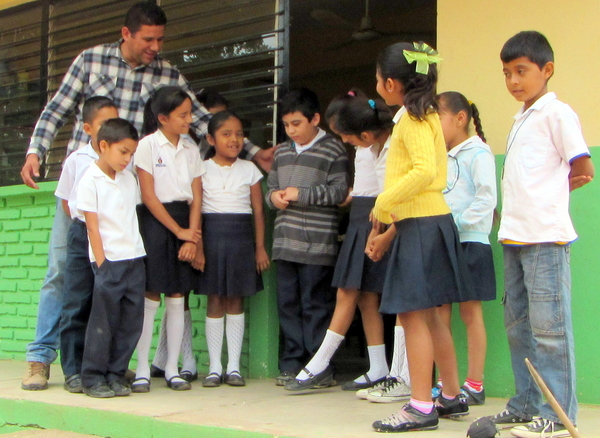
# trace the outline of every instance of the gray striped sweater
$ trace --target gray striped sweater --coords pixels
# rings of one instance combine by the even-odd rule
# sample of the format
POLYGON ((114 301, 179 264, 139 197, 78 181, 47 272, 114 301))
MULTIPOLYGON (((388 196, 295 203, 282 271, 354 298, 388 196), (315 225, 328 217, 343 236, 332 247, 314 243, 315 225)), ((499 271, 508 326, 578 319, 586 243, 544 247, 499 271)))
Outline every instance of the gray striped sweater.
POLYGON ((339 215, 337 204, 343 202, 348 193, 349 167, 347 153, 340 141, 330 134, 326 134, 309 149, 298 155, 292 142, 287 141, 279 145, 275 153, 274 162, 267 181, 268 190, 266 196, 266 202, 271 209, 275 208, 270 198, 273 192, 291 187, 299 187, 299 200, 291 203, 285 210, 278 210, 275 224, 272 260, 282 260, 300 263, 327 266, 335 266, 338 249, 337 243, 339 215))

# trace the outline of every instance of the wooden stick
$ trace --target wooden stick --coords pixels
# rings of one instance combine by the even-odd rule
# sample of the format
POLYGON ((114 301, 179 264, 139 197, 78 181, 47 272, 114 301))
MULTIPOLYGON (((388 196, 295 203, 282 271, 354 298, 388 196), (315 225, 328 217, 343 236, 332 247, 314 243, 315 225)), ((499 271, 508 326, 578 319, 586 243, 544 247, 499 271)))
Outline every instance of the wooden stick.
POLYGON ((567 429, 573 438, 581 438, 581 436, 572 423, 547 386, 528 358, 525 358, 525 362, 530 372, 536 383, 555 412, 563 424, 567 429))

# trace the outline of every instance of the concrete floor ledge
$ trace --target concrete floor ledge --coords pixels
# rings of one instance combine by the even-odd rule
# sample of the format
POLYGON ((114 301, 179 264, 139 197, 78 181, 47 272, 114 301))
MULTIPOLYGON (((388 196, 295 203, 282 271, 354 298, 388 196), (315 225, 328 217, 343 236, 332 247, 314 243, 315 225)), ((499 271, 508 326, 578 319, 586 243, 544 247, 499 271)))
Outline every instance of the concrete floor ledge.
MULTIPOLYGON (((376 404, 357 399, 353 393, 341 391, 339 386, 298 396, 275 386, 273 380, 249 380, 245 388, 224 387, 203 389, 200 382, 194 382, 192 390, 178 393, 167 388, 163 379, 152 379, 151 393, 110 399, 95 399, 79 394, 71 394, 62 389, 63 379, 59 365, 52 365, 49 389, 42 391, 23 391, 20 387, 21 378, 26 368, 26 363, 15 361, 0 361, 0 437, 73 438, 87 436, 122 438, 311 438, 333 437, 350 438, 379 437, 371 428, 372 422, 386 417, 400 408, 402 404, 376 404)), ((469 416, 459 420, 441 420, 438 431, 419 432, 419 438, 464 438, 469 424, 478 417, 498 413, 504 406, 507 400, 490 398, 484 406, 473 407, 469 416)), ((579 428, 583 437, 599 436, 596 431, 600 430, 600 407, 580 406, 579 428)), ((501 436, 511 436, 507 430, 501 436)))

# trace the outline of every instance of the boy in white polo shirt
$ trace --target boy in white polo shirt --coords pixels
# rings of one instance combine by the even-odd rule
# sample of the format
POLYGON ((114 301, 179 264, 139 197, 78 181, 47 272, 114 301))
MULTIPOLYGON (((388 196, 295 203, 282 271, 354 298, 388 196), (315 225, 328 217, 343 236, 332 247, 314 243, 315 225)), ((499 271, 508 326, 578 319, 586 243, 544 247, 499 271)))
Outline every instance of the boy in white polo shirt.
POLYGON ((81 373, 83 390, 89 396, 103 398, 129 395, 131 391, 124 376, 142 329, 144 308, 145 270, 143 258, 146 254, 139 231, 136 206, 141 200, 135 176, 126 169, 137 147, 138 135, 132 124, 124 119, 114 118, 104 122, 98 133, 98 142, 100 149, 99 159, 91 165, 79 183, 77 207, 84 215, 90 243, 89 255, 95 271, 93 302, 85 338, 85 346, 81 373))
POLYGON ((569 215, 569 192, 591 181, 594 170, 577 115, 569 106, 557 100, 555 94, 548 91, 547 83, 554 71, 553 51, 546 38, 536 31, 519 32, 506 42, 500 54, 508 92, 525 105, 517 114, 508 138, 502 179, 503 209, 498 237, 504 248, 505 299, 505 321, 517 393, 508 402, 505 410, 491 418, 498 425, 516 425, 510 432, 517 437, 567 437, 571 436, 548 403, 542 404, 542 395, 527 369, 524 358, 530 359, 572 422, 576 424, 577 404, 575 386, 575 364, 571 313, 570 245, 577 237, 569 215))
POLYGON ((87 145, 69 155, 64 164, 55 194, 62 202, 64 210, 73 220, 67 236, 67 252, 64 277, 63 300, 60 322, 60 340, 61 364, 65 378, 64 389, 73 393, 81 393, 81 368, 86 330, 92 302, 92 295, 94 284, 94 274, 90 265, 87 234, 84 215, 77 210, 77 202, 78 184, 92 162, 98 158, 99 147, 97 141, 97 134, 104 121, 118 117, 118 111, 114 102, 105 96, 95 96, 85 101, 82 111, 84 130, 92 138, 87 145))

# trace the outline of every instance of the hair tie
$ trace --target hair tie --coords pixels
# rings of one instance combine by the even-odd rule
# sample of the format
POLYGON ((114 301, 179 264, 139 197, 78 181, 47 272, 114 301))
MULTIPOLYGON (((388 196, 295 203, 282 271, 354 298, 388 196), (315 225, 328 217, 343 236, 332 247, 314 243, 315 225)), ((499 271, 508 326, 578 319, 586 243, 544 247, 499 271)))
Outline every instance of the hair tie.
POLYGON ((353 97, 357 97, 356 96, 355 92, 351 91, 350 90, 347 94, 353 97))
POLYGON ((471 107, 473 104, 473 102, 469 100, 468 99, 468 103, 471 107))
POLYGON ((368 102, 370 106, 372 109, 376 109, 376 104, 374 100, 370 99, 369 98, 368 102))
POLYGON ((416 62, 416 73, 427 75, 429 71, 429 65, 439 63, 442 59, 434 49, 425 43, 413 43, 416 51, 402 50, 405 58, 409 64, 416 62))

